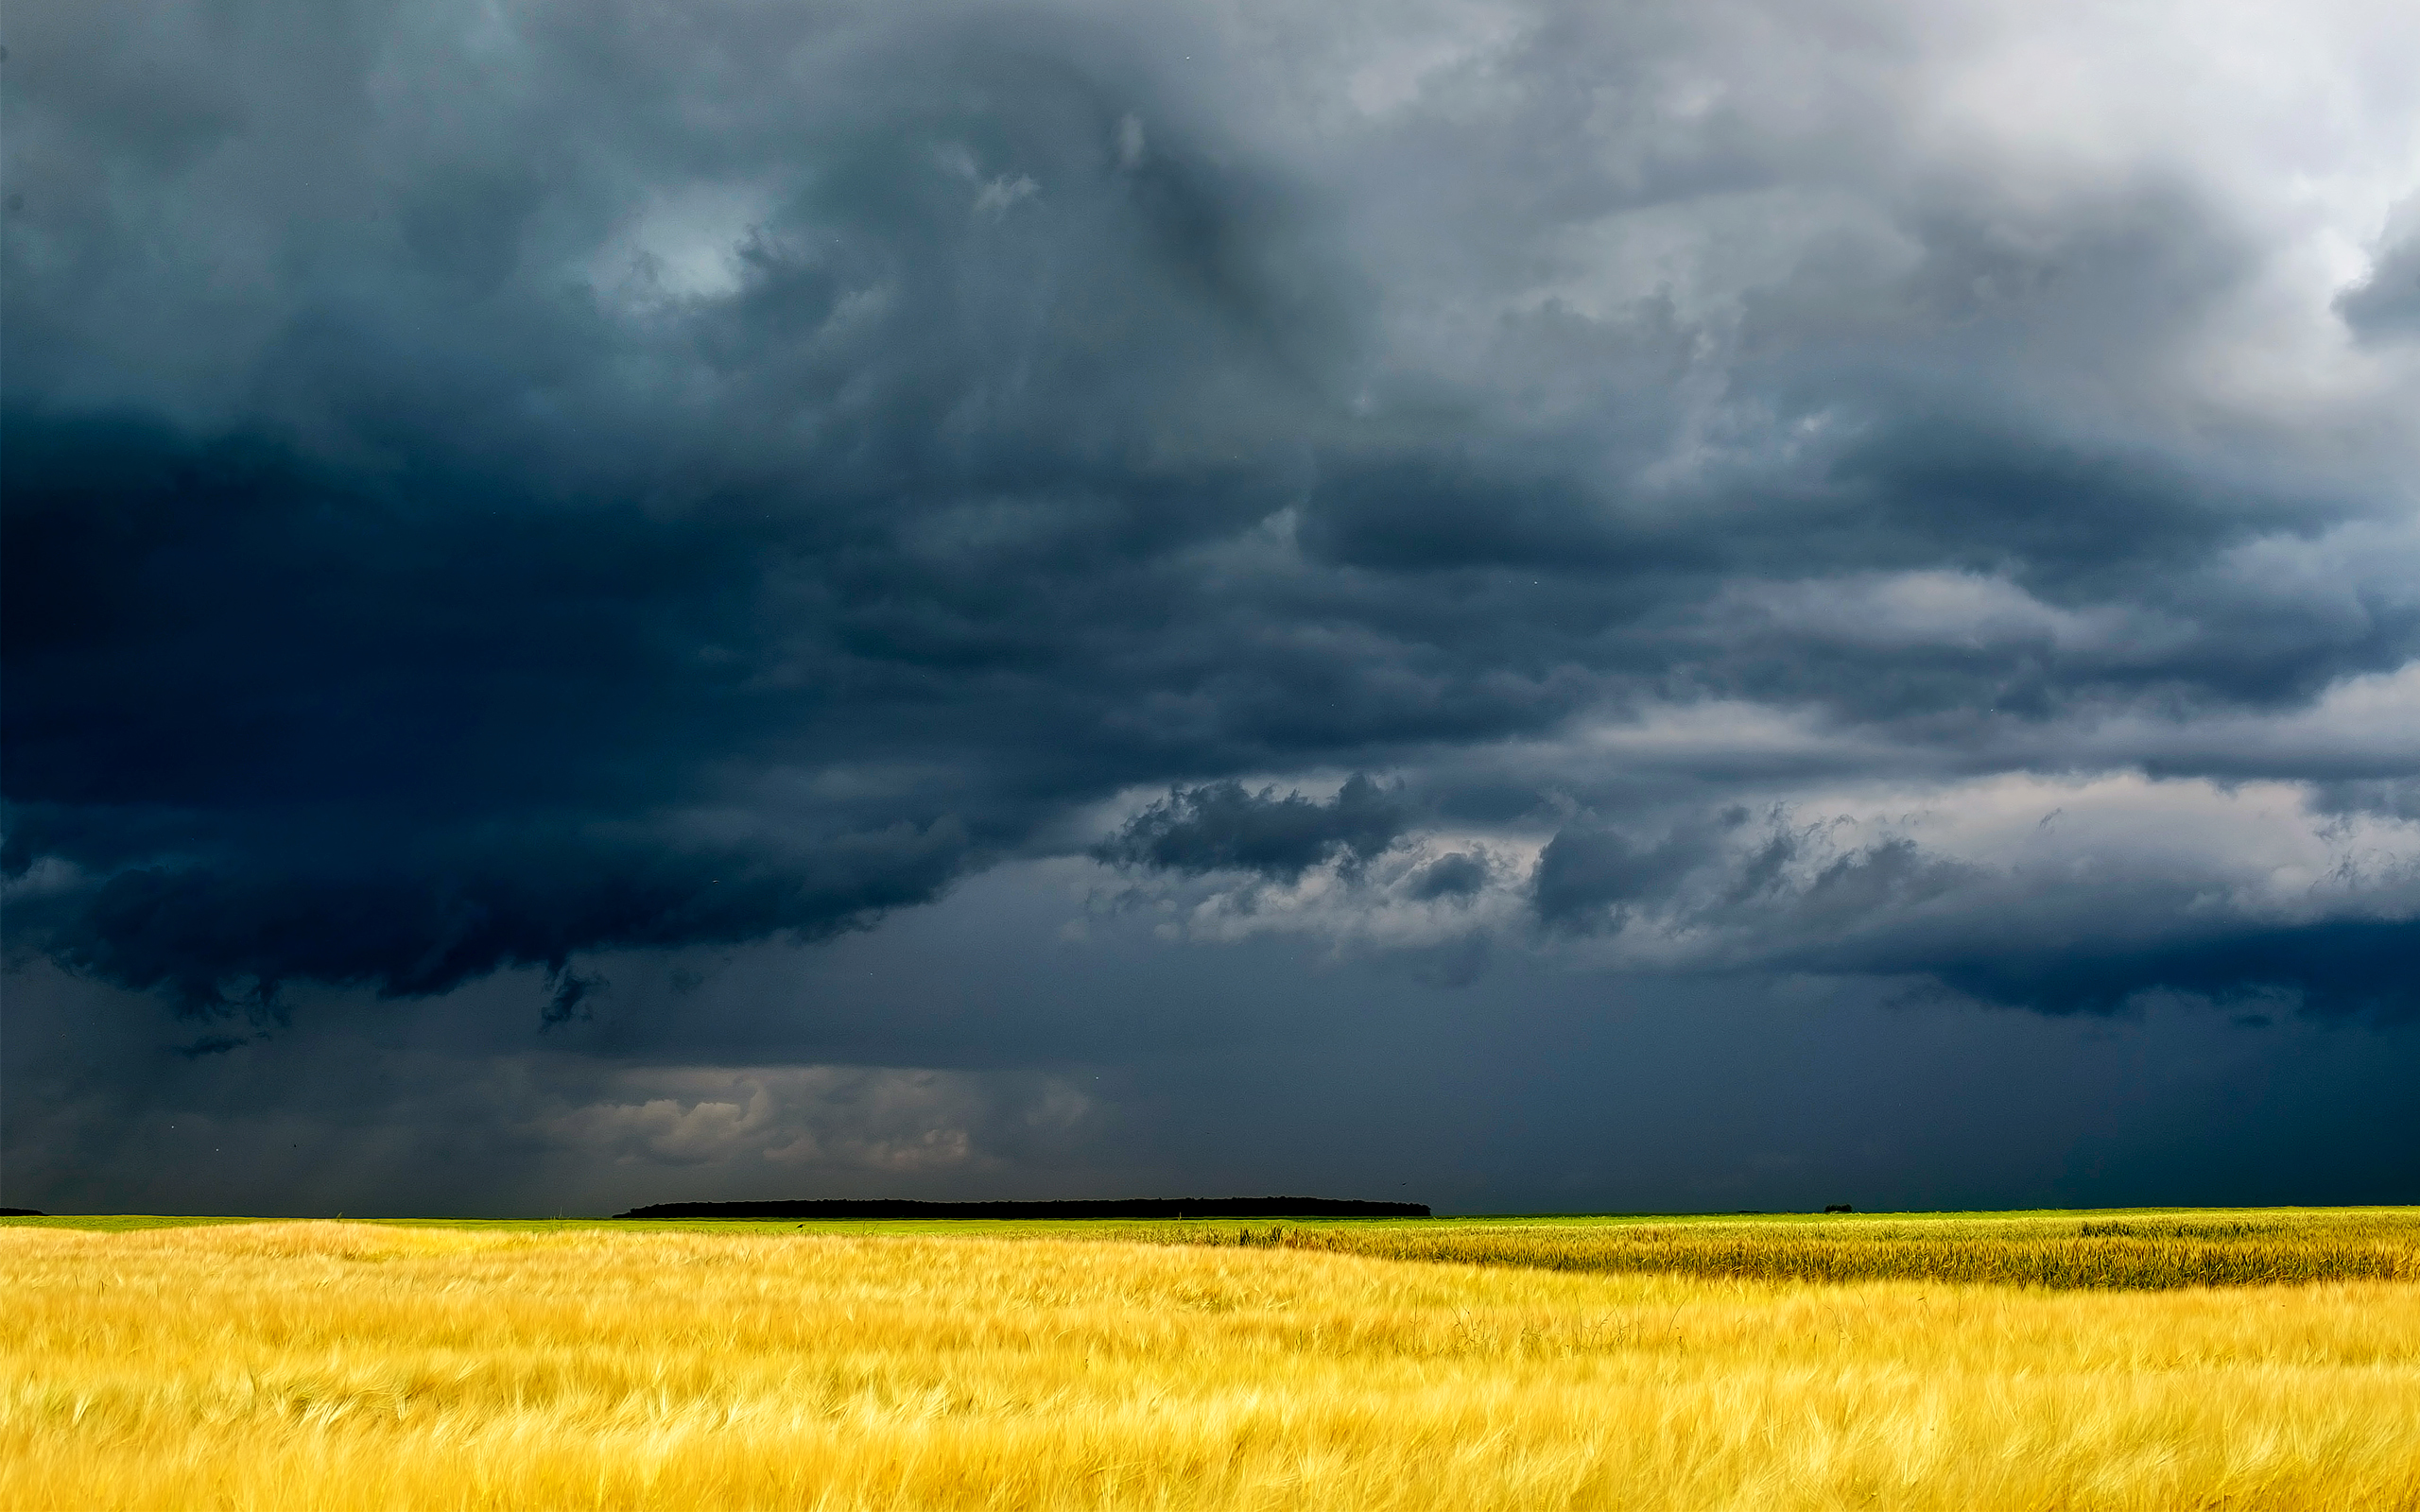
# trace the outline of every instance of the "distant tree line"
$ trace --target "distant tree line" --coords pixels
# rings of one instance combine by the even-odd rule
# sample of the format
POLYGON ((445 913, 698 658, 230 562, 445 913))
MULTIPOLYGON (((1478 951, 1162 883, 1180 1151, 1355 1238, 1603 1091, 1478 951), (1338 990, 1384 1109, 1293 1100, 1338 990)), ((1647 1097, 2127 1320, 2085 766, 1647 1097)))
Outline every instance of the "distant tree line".
POLYGON ((628 1219, 1131 1219, 1324 1217, 1431 1217, 1428 1204, 1306 1197, 1267 1197, 1099 1199, 1096 1200, 942 1202, 903 1199, 825 1199, 786 1201, 666 1203, 640 1207, 614 1216, 628 1219))

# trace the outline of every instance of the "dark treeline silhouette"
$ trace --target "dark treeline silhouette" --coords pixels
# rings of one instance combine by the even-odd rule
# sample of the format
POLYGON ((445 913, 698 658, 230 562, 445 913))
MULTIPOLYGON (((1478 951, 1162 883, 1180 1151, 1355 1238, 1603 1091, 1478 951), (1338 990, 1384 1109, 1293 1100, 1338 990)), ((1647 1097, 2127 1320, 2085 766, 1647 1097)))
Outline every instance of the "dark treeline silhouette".
POLYGON ((45 1212, 36 1210, 9 1207, 0 1207, 0 1217, 42 1217, 48 1216, 45 1212))
POLYGON ((786 1201, 665 1203, 638 1208, 614 1216, 629 1219, 1125 1219, 1309 1217, 1429 1217, 1432 1211, 1426 1204, 1281 1196, 1210 1198, 1149 1198, 1099 1200, 943 1202, 899 1199, 836 1199, 786 1201))

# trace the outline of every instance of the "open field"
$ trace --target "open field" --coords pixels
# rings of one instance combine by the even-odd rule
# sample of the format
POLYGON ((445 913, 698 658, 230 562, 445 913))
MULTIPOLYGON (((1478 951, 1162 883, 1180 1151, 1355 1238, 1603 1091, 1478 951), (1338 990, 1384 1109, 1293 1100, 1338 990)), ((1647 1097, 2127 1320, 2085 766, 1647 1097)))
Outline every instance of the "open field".
POLYGON ((2420 1281, 2420 1212, 2411 1209, 2287 1210, 1961 1214, 1518 1220, 1301 1225, 1203 1225, 1190 1234, 1132 1237, 1279 1244, 1401 1260, 1615 1273, 1668 1273, 1755 1280, 1845 1282, 1890 1280, 2130 1290, 2360 1280, 2420 1281))
MULTIPOLYGON (((759 1227, 272 1224, 87 1230, 15 1220, 0 1227, 0 1505, 15 1508, 857 1507, 2420 1508, 2420 1283, 2374 1280, 2130 1291, 1886 1280, 1836 1284, 1381 1259, 1312 1245, 1404 1240, 1411 1226, 1285 1227, 1297 1245, 1235 1244, 1246 1225, 1197 1226, 1188 1244, 1120 1244, 1111 1235, 807 1233, 759 1227)), ((1481 1246, 1652 1224, 1431 1225, 1481 1246)), ((1838 1221, 1772 1223, 1772 1243, 1852 1228, 1838 1221)), ((2407 1216, 2373 1214, 2390 1248, 2407 1216)), ((2075 1216, 1937 1223, 2080 1223, 2075 1216)), ((1663 1225, 1723 1235, 1739 1224, 1663 1225)))
MULTIPOLYGON (((493 1231, 613 1230, 769 1235, 934 1235, 1321 1249, 1387 1259, 1595 1272, 1680 1274, 1737 1280, 1833 1281, 1900 1280, 2135 1290, 2357 1280, 2420 1280, 2420 1208, 2361 1209, 2143 1209, 1981 1213, 1540 1216, 1411 1220, 1020 1221, 520 1220, 378 1219, 387 1224, 493 1231)), ((9 1224, 111 1231, 245 1219, 112 1216, 0 1220, 9 1224)))

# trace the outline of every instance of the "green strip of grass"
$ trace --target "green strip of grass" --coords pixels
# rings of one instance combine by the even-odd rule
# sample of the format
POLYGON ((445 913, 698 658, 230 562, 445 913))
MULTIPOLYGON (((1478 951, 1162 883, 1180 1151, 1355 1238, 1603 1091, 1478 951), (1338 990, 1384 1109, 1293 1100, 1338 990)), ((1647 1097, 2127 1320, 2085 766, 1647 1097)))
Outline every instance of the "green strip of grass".
MULTIPOLYGON (((1599 1272, 1676 1273, 1761 1281, 1844 1282, 1898 1280, 2079 1289, 2149 1290, 2179 1287, 2356 1280, 2420 1280, 2420 1209, 2148 1209, 1894 1214, 1534 1215, 1433 1219, 1202 1220, 858 1220, 801 1223, 762 1220, 470 1219, 364 1217, 355 1222, 505 1231, 672 1231, 759 1235, 928 1235, 1071 1238, 1170 1245, 1283 1246, 1403 1261, 1599 1272)), ((0 1225, 119 1231, 188 1224, 265 1221, 241 1218, 115 1215, 5 1219, 0 1225)))
POLYGON ((1689 1222, 1479 1221, 1424 1228, 1396 1225, 1344 1230, 1322 1227, 1232 1226, 1233 1242, 1329 1250, 1396 1260, 1597 1272, 1673 1273, 1759 1281, 1846 1282, 1905 1280, 2076 1289, 2156 1290, 2183 1287, 2359 1280, 2420 1280, 2420 1211, 2273 1209, 1835 1216, 1827 1219, 1709 1218, 1689 1222))

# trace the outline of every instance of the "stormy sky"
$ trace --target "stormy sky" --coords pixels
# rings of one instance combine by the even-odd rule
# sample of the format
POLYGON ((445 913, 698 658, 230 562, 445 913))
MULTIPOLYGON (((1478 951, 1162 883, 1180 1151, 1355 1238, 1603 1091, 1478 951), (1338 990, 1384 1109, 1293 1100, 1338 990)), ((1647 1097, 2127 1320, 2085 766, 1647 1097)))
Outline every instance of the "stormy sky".
POLYGON ((0 863, 5 863, 0 1202, 65 1211, 593 1212, 677 1198, 1309 1192, 1488 1211, 2420 1201, 2420 11, 2397 3, 2097 5, 1982 0, 1056 5, 133 0, 13 7, 0 34, 0 863))

